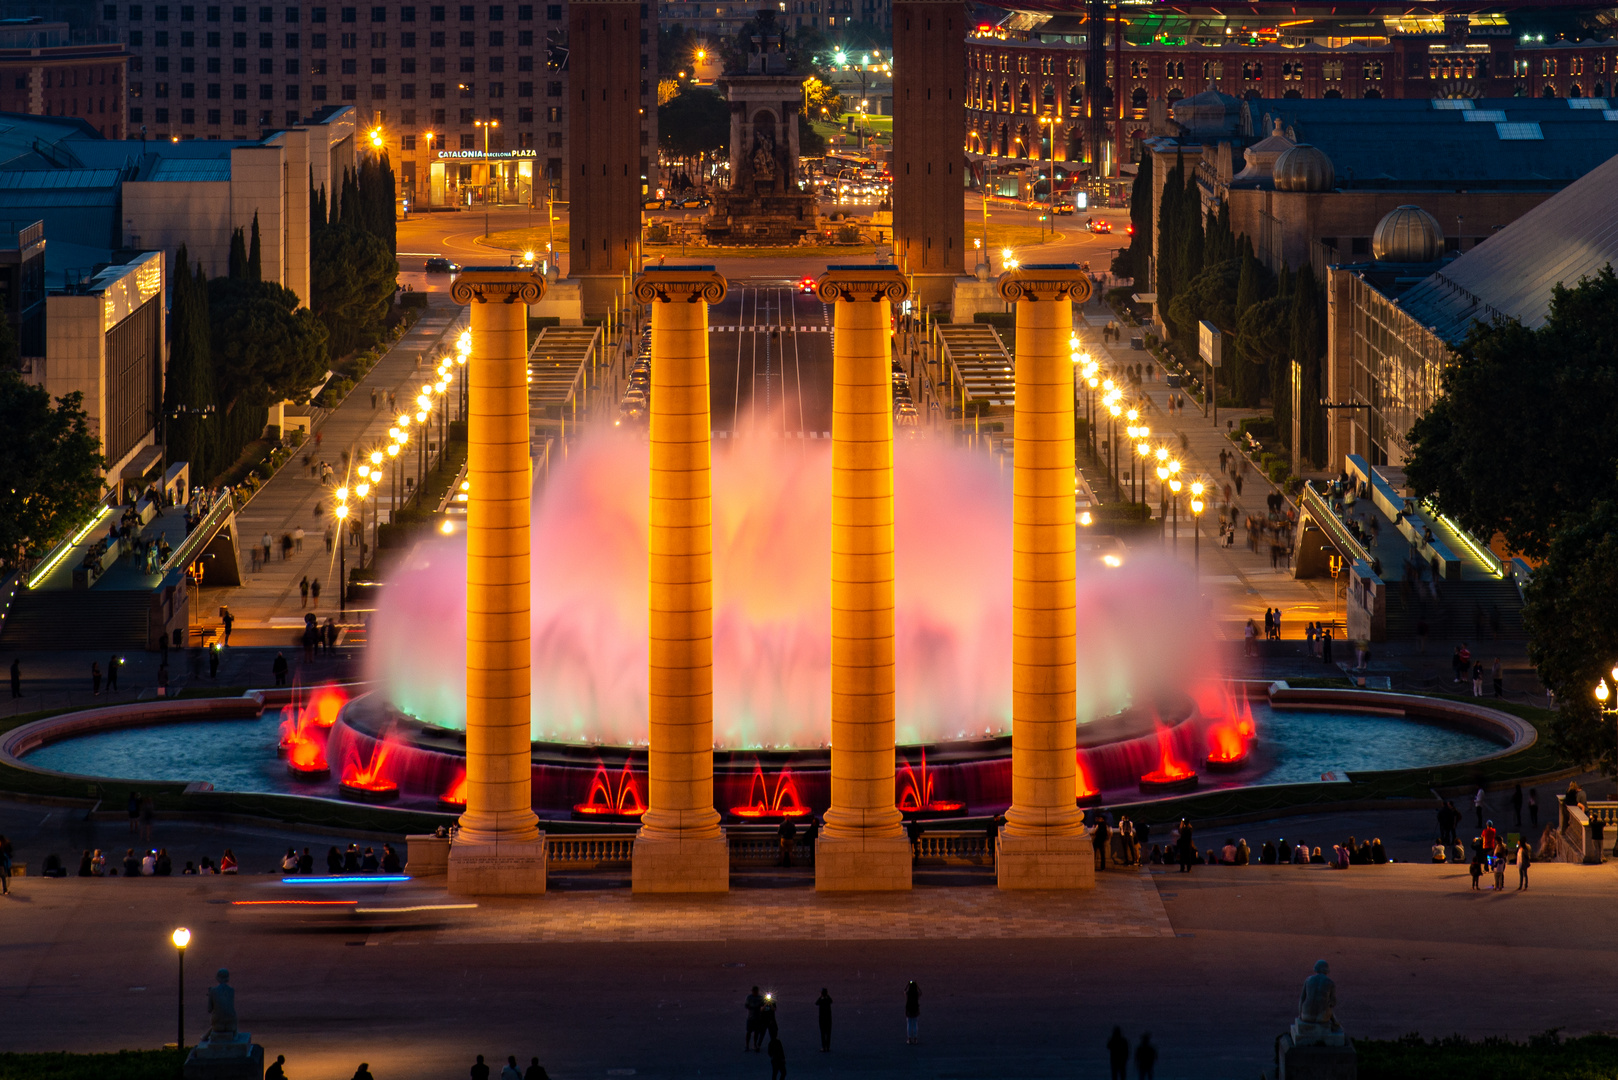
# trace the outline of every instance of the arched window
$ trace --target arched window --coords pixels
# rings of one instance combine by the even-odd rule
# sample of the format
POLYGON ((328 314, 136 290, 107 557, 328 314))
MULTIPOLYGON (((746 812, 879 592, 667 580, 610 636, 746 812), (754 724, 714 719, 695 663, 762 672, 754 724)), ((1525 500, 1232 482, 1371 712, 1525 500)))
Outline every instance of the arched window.
POLYGON ((1546 85, 1542 91, 1542 98, 1549 99, 1553 99, 1557 97, 1554 86, 1550 85, 1546 85))
POLYGON ((999 125, 999 136, 998 140, 999 144, 998 152, 1000 157, 1006 157, 1010 155, 1010 149, 1009 130, 1006 124, 999 125))
POLYGON ((1291 99, 1300 99, 1302 96, 1301 92, 1295 88, 1290 88, 1284 92, 1284 98, 1291 99))
POLYGON ((1255 88, 1248 88, 1245 92, 1243 96, 1246 100, 1253 101, 1259 100, 1261 97, 1260 91, 1255 88))
POLYGON ((1176 87, 1170 90, 1167 96, 1167 100, 1171 104, 1180 100, 1185 96, 1183 92, 1180 88, 1176 87))
POLYGON ((1146 88, 1141 86, 1136 86, 1132 93, 1132 107, 1136 109, 1143 109, 1147 107, 1148 99, 1148 94, 1146 88))
POLYGON ((1012 103, 1010 82, 1002 82, 1000 90, 1000 99, 1002 106, 1009 110, 1012 103))
POLYGON ((1084 156, 1082 133, 1076 125, 1068 129, 1068 146, 1066 160, 1072 162, 1082 161, 1084 156))
POLYGON ((1041 95, 1042 99, 1042 105, 1047 108, 1055 106, 1056 97, 1055 88, 1051 82, 1046 82, 1043 86, 1041 95))
POLYGON ((1568 98, 1581 98, 1583 95, 1581 87, 1577 83, 1570 85, 1568 92, 1568 98))
POLYGON ((1026 108, 1032 106, 1032 93, 1031 88, 1027 82, 1022 82, 1019 87, 1019 104, 1026 108))
POLYGON ((1340 99, 1342 96, 1341 90, 1334 88, 1332 88, 1325 91, 1322 98, 1329 99, 1340 99))
POLYGON ((1381 99, 1383 95, 1379 89, 1373 88, 1365 90, 1364 99, 1374 100, 1381 99))
POLYGON ((1592 97, 1601 98, 1606 97, 1606 89, 1603 83, 1597 82, 1592 88, 1592 97))
POLYGON ((1083 101, 1082 85, 1076 82, 1069 85, 1068 94, 1068 103, 1071 108, 1078 108, 1082 107, 1083 101))

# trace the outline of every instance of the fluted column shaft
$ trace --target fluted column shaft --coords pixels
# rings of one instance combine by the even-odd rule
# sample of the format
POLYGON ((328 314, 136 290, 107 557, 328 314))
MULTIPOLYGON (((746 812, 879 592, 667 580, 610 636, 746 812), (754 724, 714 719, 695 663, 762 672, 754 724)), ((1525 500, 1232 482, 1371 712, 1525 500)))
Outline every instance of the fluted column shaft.
POLYGON ((1006 833, 1013 837, 1074 835, 1082 831, 1082 816, 1076 807, 1076 567, 1074 425, 1069 340, 1072 330, 1072 287, 1065 275, 1033 268, 1002 282, 1002 292, 1013 291, 1016 311, 1016 347, 1013 494, 1012 803, 1007 813, 1006 833))
POLYGON ((499 270, 468 270, 456 282, 454 298, 471 306, 472 353, 467 368, 468 390, 467 617, 466 640, 467 807, 460 820, 460 844, 534 843, 539 835, 531 798, 530 667, 530 503, 531 479, 526 334, 528 303, 538 300, 544 287, 536 274, 499 270))
POLYGON ((640 297, 651 302, 650 476, 648 550, 649 597, 648 804, 640 835, 647 840, 680 840, 719 836, 719 817, 713 803, 713 634, 710 385, 707 321, 708 305, 723 296, 723 280, 710 272, 690 281, 691 271, 648 272, 639 280, 640 297))
POLYGON ((893 442, 890 334, 891 303, 884 289, 840 284, 834 308, 832 456, 831 707, 831 805, 826 815, 825 835, 832 838, 866 834, 897 835, 902 818, 895 804, 895 678, 893 442))

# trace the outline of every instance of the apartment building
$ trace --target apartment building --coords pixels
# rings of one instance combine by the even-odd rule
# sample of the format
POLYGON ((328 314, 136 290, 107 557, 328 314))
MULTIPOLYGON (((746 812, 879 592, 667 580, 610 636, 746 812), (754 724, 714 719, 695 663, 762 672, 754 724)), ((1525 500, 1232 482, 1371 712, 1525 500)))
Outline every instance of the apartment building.
POLYGON ((105 138, 119 139, 125 136, 125 74, 127 55, 123 46, 104 30, 75 30, 64 22, 52 22, 38 16, 0 19, 0 111, 35 115, 78 117, 105 138))
MULTIPOLYGON (((101 4, 101 24, 128 46, 128 129, 131 138, 248 140, 342 107, 352 108, 370 143, 388 149, 403 197, 415 208, 449 205, 526 204, 567 197, 567 3, 372 4, 371 5, 117 3, 101 4)), ((642 5, 641 68, 643 175, 655 166, 655 17, 650 4, 642 5)))

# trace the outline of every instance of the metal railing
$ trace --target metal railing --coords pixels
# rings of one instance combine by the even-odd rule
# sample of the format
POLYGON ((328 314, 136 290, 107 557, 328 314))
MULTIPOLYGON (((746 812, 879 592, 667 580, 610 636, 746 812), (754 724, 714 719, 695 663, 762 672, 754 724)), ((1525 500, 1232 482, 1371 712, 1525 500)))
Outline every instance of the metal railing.
POLYGON ((227 492, 217 497, 215 503, 192 531, 173 552, 161 568, 161 573, 166 574, 173 570, 186 567, 212 538, 213 533, 227 517, 235 512, 234 497, 227 492))
MULTIPOLYGON (((632 863, 634 834, 620 833, 552 835, 546 837, 548 863, 553 867, 573 869, 627 868, 632 863)), ((917 863, 956 865, 993 866, 994 850, 986 831, 936 830, 926 832, 911 845, 917 863)), ((781 856, 780 840, 772 832, 731 830, 726 833, 731 866, 774 865, 781 856)), ((813 863, 814 846, 800 836, 794 842, 791 861, 799 867, 813 863)))
POLYGON ((1337 517, 1324 497, 1306 482, 1300 490, 1299 504, 1307 509, 1320 527, 1325 531, 1342 554, 1351 561, 1362 561, 1370 566, 1374 559, 1337 517))

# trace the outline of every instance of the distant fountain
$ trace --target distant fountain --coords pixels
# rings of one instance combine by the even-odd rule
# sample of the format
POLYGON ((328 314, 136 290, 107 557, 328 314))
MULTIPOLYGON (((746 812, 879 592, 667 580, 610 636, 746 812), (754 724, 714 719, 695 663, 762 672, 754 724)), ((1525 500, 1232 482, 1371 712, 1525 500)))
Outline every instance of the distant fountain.
MULTIPOLYGON (((715 743, 729 750, 824 749, 829 736, 829 444, 763 439, 717 444, 714 463, 715 743)), ((536 742, 642 747, 646 729, 646 448, 632 439, 603 433, 582 440, 536 498, 533 538, 534 626, 532 733, 536 742)), ((1010 481, 987 456, 916 440, 896 447, 897 728, 901 746, 1002 737, 1010 727, 1010 481)), ((1117 569, 1081 559, 1079 574, 1079 724, 1184 693, 1214 671, 1210 632, 1186 567, 1139 554, 1117 569)), ((373 620, 367 661, 386 698, 404 714, 447 728, 464 727, 464 545, 448 538, 423 545, 397 570, 373 620)))

